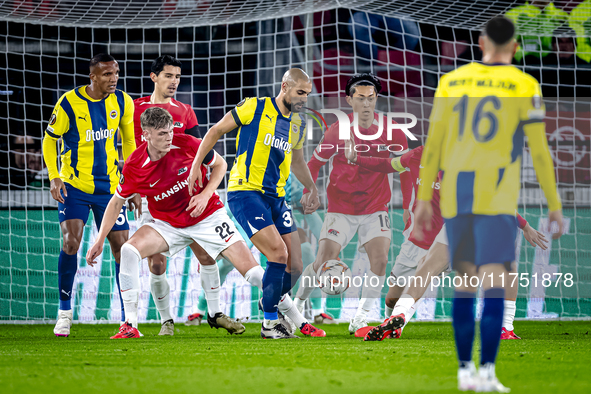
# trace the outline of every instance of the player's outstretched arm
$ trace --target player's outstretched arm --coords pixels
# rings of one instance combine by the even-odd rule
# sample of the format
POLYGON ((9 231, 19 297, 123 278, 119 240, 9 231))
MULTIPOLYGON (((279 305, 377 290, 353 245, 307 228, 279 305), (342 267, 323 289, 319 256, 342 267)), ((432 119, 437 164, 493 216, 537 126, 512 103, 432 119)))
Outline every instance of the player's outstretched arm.
POLYGON ((186 211, 192 211, 190 215, 193 217, 197 217, 201 215, 207 206, 208 202, 221 183, 225 175, 227 168, 227 163, 220 155, 214 152, 215 156, 213 163, 210 165, 211 171, 209 182, 205 188, 198 194, 192 197, 189 205, 186 211))
POLYGON ((303 149, 294 149, 293 151, 291 171, 295 176, 304 186, 308 192, 302 196, 301 203, 304 210, 304 214, 310 214, 317 210, 320 205, 318 195, 318 191, 309 169, 305 161, 303 153, 303 149))
POLYGON ((548 146, 544 122, 531 123, 523 127, 528 139, 528 143, 534 167, 538 180, 547 200, 549 213, 548 228, 550 230, 552 223, 556 222, 558 226, 558 230, 553 235, 552 239, 557 239, 561 236, 563 231, 562 210, 561 202, 558 195, 554 170, 553 161, 548 146))
POLYGON ((219 139, 225 134, 233 130, 238 126, 233 117, 231 112, 227 112, 221 120, 209 129, 198 149, 198 151, 192 165, 189 177, 189 194, 192 196, 195 189, 195 183, 196 181, 201 188, 202 186, 202 180, 200 167, 205 157, 213 148, 219 139))
POLYGON ((126 200, 116 195, 113 195, 105 211, 100 229, 94 243, 87 253, 86 260, 88 265, 93 266, 97 263, 95 260, 102 252, 106 236, 112 229, 126 200))

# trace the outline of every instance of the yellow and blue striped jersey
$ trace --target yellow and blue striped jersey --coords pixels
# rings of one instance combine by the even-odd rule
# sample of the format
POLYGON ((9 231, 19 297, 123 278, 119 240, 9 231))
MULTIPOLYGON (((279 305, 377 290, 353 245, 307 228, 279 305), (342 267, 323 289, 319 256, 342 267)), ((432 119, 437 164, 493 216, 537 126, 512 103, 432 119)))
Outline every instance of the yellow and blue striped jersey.
POLYGON ((293 113, 288 117, 283 116, 276 104, 275 98, 263 97, 265 98, 248 98, 239 103, 231 112, 234 119, 239 128, 236 143, 236 156, 230 175, 228 191, 258 191, 274 197, 281 197, 285 195, 284 186, 289 175, 292 157, 292 149, 302 149, 305 135, 305 121, 299 114, 293 113))
MULTIPOLYGON (((515 215, 521 185, 520 177, 524 135, 528 137, 528 142, 538 177, 546 195, 550 210, 560 209, 560 201, 557 194, 552 161, 548 147, 544 121, 545 111, 538 82, 531 76, 510 65, 488 65, 472 63, 447 74, 441 78, 435 97, 428 137, 422 158, 420 176, 428 186, 432 183, 427 180, 436 178, 438 170, 443 170, 440 194, 441 214, 447 219, 463 214, 498 215, 502 214, 515 215)), ((431 187, 419 187, 418 200, 431 200, 432 191, 431 187)))
POLYGON ((50 180, 59 176, 63 181, 86 193, 93 194, 113 194, 119 182, 118 157, 117 145, 120 131, 122 136, 124 158, 128 157, 135 149, 133 120, 134 104, 129 95, 119 90, 103 99, 94 101, 86 92, 84 85, 66 93, 57 101, 44 136, 53 144, 62 137, 61 162, 61 171, 57 174, 56 155, 55 149, 44 149, 44 157, 48 168, 50 180))

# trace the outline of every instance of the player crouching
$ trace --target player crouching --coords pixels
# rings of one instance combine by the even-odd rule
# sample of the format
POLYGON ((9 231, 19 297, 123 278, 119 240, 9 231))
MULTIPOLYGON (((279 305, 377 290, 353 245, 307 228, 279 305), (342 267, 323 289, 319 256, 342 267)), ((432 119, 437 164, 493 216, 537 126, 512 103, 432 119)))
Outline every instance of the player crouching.
MULTIPOLYGON (((85 256, 89 265, 95 265, 95 260, 102 252, 105 236, 113 225, 124 202, 136 193, 146 195, 153 220, 140 227, 121 250, 121 292, 127 320, 120 328, 120 332, 111 338, 137 338, 138 304, 140 287, 139 276, 139 265, 143 258, 160 253, 171 256, 196 242, 215 260, 221 254, 233 263, 239 272, 253 285, 261 288, 264 271, 255 261, 215 192, 224 176, 227 166, 226 162, 213 151, 209 152, 201 168, 204 182, 197 188, 198 194, 191 198, 188 191, 188 172, 201 141, 189 135, 175 135, 173 141, 173 120, 170 114, 162 108, 154 107, 142 113, 141 122, 147 142, 138 148, 125 163, 119 185, 106 210, 101 228, 94 244, 85 256), (205 176, 206 166, 211 168, 210 181, 205 176)), ((222 314, 219 305, 219 272, 216 265, 211 266, 201 265, 202 282, 208 303, 209 313, 214 314, 207 319, 214 328, 223 327, 231 333, 241 334, 245 329, 243 325, 233 321, 222 314)))

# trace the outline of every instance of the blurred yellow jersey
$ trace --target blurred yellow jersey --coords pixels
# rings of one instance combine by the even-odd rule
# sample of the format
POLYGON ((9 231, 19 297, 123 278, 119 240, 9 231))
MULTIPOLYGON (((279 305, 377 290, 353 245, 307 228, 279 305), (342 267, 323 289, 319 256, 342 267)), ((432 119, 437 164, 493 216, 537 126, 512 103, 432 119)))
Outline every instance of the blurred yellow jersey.
POLYGON ((248 98, 239 103, 231 112, 234 119, 239 128, 236 143, 236 157, 230 175, 228 191, 258 191, 273 197, 281 197, 285 195, 284 187, 289 176, 293 149, 302 149, 305 135, 305 120, 296 113, 292 113, 290 117, 283 116, 276 104, 275 98, 248 98))
MULTIPOLYGON (((544 123, 545 110, 538 82, 531 76, 510 65, 490 65, 471 63, 447 74, 441 78, 435 97, 434 107, 430 119, 430 128, 422 160, 421 179, 436 179, 439 168, 443 171, 440 194, 441 214, 447 219, 463 214, 494 215, 515 215, 521 185, 520 176, 524 134, 528 136, 531 150, 549 156, 544 158, 546 164, 550 155, 548 150, 544 123), (536 145, 532 146, 532 138, 536 145)), ((432 188, 419 187, 418 200, 431 200, 432 188)), ((549 198, 549 206, 556 207, 555 201, 549 198)), ((553 195, 558 199, 554 180, 553 195)), ((537 167, 538 177, 542 175, 537 167)))

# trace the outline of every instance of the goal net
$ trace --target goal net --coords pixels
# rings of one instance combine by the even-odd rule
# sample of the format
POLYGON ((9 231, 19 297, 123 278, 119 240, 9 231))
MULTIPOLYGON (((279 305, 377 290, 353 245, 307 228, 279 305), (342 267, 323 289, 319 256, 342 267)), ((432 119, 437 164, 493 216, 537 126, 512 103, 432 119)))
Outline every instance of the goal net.
MULTIPOLYGON (((62 243, 56 203, 50 196, 48 176, 41 155, 41 139, 55 103, 64 92, 88 83, 88 60, 101 51, 113 55, 122 67, 118 87, 136 98, 152 94, 153 85, 149 77, 151 61, 162 54, 174 55, 183 62, 182 77, 176 99, 192 105, 200 125, 200 136, 245 97, 276 96, 283 73, 291 67, 301 67, 313 77, 313 92, 308 105, 319 109, 323 98, 342 97, 346 81, 355 73, 372 72, 383 82, 381 111, 411 112, 419 119, 412 131, 419 140, 412 147, 425 142, 432 99, 440 76, 464 64, 482 59, 477 40, 483 25, 493 16, 505 14, 516 21, 520 47, 513 63, 540 80, 547 107, 546 128, 564 208, 566 234, 544 251, 530 246, 520 234, 516 242, 519 272, 525 280, 520 281, 517 309, 517 318, 591 318, 591 163, 589 154, 591 133, 591 52, 589 27, 591 12, 575 1, 556 3, 542 12, 521 1, 334 0, 287 0, 239 1, 215 0, 109 1, 5 1, 0 4, 0 108, 0 252, 0 321, 46 321, 56 319, 58 303, 57 261, 62 243)), ((99 266, 88 267, 83 258, 97 233, 92 214, 84 230, 73 294, 74 319, 81 321, 118 321, 120 314, 119 297, 115 284, 115 264, 107 244, 99 266)), ((167 270, 175 319, 182 320, 198 310, 200 288, 197 262, 188 249, 171 258, 167 270)), ((547 204, 539 187, 528 150, 525 146, 519 212, 536 229, 546 233, 547 204)), ((260 319, 256 303, 260 295, 235 271, 230 271, 221 291, 227 315, 242 318, 260 319)), ((437 287, 429 291, 417 317, 427 319, 450 318, 453 288, 437 287)), ((392 234, 388 273, 403 243, 402 200, 398 176, 394 176, 390 215, 392 234)), ((358 293, 351 292, 325 300, 328 313, 346 320, 356 309, 358 293)), ((158 316, 149 292, 147 263, 142 264, 141 320, 154 320, 158 316)), ((355 261, 363 261, 354 239, 341 256, 357 276, 364 274, 355 261)), ((234 162, 236 132, 226 135, 215 148, 230 163, 234 162)), ((317 126, 309 119, 315 138, 306 142, 306 159, 322 137, 317 126)), ((297 215, 298 226, 306 230, 315 251, 317 240, 302 215, 297 215)), ((329 164, 319 173, 319 190, 326 190, 329 164)), ((371 317, 377 319, 383 315, 383 301, 377 302, 371 317)), ((324 214, 326 195, 321 192, 321 218, 324 214)), ((266 261, 253 251, 263 266, 266 261)))

